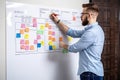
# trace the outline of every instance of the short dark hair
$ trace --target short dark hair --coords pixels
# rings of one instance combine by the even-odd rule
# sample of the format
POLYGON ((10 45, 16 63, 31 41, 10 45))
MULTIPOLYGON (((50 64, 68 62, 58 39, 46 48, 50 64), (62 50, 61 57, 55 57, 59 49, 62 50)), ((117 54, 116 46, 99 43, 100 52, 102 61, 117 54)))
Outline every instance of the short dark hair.
POLYGON ((99 9, 97 5, 93 3, 89 3, 85 4, 82 4, 83 9, 84 8, 88 8, 85 10, 90 11, 91 11, 99 13, 99 9))

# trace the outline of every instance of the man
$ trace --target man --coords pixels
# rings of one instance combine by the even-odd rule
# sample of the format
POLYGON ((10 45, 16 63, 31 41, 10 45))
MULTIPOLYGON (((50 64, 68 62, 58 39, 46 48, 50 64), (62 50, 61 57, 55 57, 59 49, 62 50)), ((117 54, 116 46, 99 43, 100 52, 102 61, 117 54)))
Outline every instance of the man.
POLYGON ((84 4, 82 5, 83 9, 83 11, 81 17, 82 25, 85 26, 87 26, 82 30, 75 30, 71 29, 61 21, 60 20, 55 13, 52 13, 50 16, 51 19, 58 25, 59 29, 61 29, 65 34, 75 38, 79 38, 81 39, 77 42, 71 45, 69 45, 63 42, 60 42, 60 47, 67 49, 70 52, 79 52, 79 64, 78 75, 80 75, 80 80, 103 80, 104 73, 103 69, 103 65, 101 61, 101 56, 103 48, 104 42, 104 33, 101 27, 96 20, 97 20, 97 19, 99 12, 97 5, 96 5, 93 3, 87 3, 89 4, 84 4))

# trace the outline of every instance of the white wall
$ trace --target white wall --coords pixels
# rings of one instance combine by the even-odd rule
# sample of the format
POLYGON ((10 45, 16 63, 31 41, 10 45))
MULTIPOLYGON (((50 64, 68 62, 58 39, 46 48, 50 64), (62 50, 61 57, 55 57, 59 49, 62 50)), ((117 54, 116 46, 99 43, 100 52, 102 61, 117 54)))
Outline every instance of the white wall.
MULTIPOLYGON (((0 37, 1 35, 0 42, 0 80, 6 80, 6 65, 7 67, 6 62, 6 50, 5 52, 6 48, 6 43, 5 45, 6 40, 5 37, 6 33, 5 30, 6 32, 5 28, 6 30, 5 22, 6 24, 5 20, 6 16, 5 18, 5 0, 0 0, 0 37)), ((87 0, 50 0, 52 1, 48 0, 6 0, 8 1, 17 2, 31 4, 35 4, 40 5, 53 7, 60 8, 66 8, 79 9, 81 8, 81 4, 83 3, 87 3, 89 1, 87 0)), ((56 56, 56 54, 52 55, 49 56, 50 60, 52 59, 54 62, 54 58, 56 60, 55 58, 52 57, 56 56)), ((61 68, 60 70, 64 71, 62 68, 62 67, 64 67, 64 65, 64 64, 60 64, 58 65, 63 65, 63 66, 60 66, 61 68)), ((66 57, 61 54, 58 54, 62 57, 66 57)), ((38 57, 40 57, 39 55, 38 57)), ((69 57, 68 55, 67 57, 69 57)), ((66 78, 65 80, 67 80, 66 78)), ((60 57, 59 58, 60 60, 60 57)))
POLYGON ((5 54, 6 56, 5 51, 5 0, 0 0, 0 38, 1 36, 0 41, 0 80, 5 80, 5 71, 6 73, 5 68, 6 68, 5 65, 6 64, 5 61, 5 54))

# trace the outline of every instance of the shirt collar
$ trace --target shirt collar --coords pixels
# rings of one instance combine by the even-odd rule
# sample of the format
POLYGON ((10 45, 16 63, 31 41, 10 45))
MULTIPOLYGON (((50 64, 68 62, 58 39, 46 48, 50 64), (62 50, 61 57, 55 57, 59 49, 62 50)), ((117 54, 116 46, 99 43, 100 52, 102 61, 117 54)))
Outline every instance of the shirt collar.
POLYGON ((96 22, 91 24, 90 24, 85 27, 85 30, 87 30, 91 28, 96 25, 98 25, 98 22, 96 22))

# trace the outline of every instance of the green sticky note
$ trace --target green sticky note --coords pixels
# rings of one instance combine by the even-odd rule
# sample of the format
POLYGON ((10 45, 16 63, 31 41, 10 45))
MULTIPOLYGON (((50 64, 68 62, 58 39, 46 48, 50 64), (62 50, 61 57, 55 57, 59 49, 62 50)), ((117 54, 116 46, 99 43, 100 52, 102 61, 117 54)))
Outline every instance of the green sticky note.
POLYGON ((65 54, 69 52, 68 51, 67 49, 63 49, 62 52, 63 53, 65 54))
POLYGON ((45 32, 42 30, 37 30, 37 34, 43 34, 45 32))

